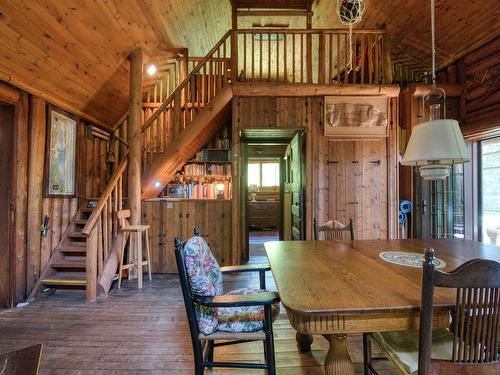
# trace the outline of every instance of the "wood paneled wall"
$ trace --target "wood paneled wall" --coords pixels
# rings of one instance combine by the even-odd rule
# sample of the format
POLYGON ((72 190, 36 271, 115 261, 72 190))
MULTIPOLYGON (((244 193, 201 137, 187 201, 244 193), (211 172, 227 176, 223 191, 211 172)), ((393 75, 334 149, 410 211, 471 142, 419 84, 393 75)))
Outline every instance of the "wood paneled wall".
POLYGON ((106 151, 109 135, 104 131, 82 121, 78 125, 77 133, 78 141, 76 161, 77 181, 77 196, 70 198, 55 198, 43 196, 44 163, 46 155, 47 105, 45 101, 14 88, 1 84, 0 89, 0 100, 15 105, 15 122, 13 138, 13 162, 15 166, 13 174, 13 190, 12 207, 14 213, 12 231, 13 239, 11 252, 13 263, 10 268, 12 272, 12 303, 24 300, 25 295, 30 292, 42 269, 50 258, 52 251, 57 245, 71 218, 75 214, 83 198, 99 196, 107 181, 106 151), (40 228, 45 216, 49 216, 49 231, 45 237, 41 237, 40 228))
POLYGON ((174 240, 177 236, 184 240, 193 236, 193 227, 198 226, 201 235, 207 240, 212 252, 221 266, 225 265, 234 264, 231 243, 231 200, 189 200, 175 201, 156 200, 142 203, 143 223, 150 225, 150 238, 152 273, 176 273, 177 269, 174 251, 174 240))
MULTIPOLYGON (((267 131, 262 134, 271 134, 270 128, 277 134, 286 129, 304 129, 306 133, 306 197, 305 202, 306 218, 306 238, 312 238, 312 218, 317 217, 320 222, 335 218, 346 222, 350 216, 357 222, 357 238, 397 238, 398 176, 397 147, 398 98, 390 97, 389 116, 390 136, 384 139, 344 140, 333 140, 323 136, 323 97, 234 97, 233 102, 233 134, 238 134, 246 129, 262 129, 267 131), (346 192, 357 194, 358 199, 354 196, 348 202, 346 192), (339 166, 328 163, 336 158, 340 160, 339 166)), ((246 240, 240 229, 237 239, 233 237, 233 246, 239 246, 246 240)), ((233 218, 241 217, 242 205, 233 208, 233 218)), ((233 139, 233 152, 236 156, 235 149, 241 148, 240 139, 233 139)), ((233 204, 237 206, 238 198, 233 195, 233 204)), ((237 186, 236 175, 232 182, 237 186)))

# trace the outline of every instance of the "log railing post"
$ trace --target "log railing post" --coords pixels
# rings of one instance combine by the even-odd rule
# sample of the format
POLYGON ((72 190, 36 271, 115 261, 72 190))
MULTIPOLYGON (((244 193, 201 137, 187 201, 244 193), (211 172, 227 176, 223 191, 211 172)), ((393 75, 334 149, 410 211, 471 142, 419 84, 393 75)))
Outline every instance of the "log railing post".
POLYGON ((231 35, 231 81, 233 82, 237 82, 239 73, 238 70, 238 31, 236 30, 232 30, 231 35))
POLYGON ((142 93, 142 75, 143 71, 142 56, 142 49, 138 48, 130 54, 130 83, 129 104, 128 135, 129 142, 128 185, 128 189, 129 207, 131 212, 130 225, 138 225, 141 221, 141 142, 142 138, 141 129, 142 93))
POLYGON ((391 56, 391 43, 389 33, 384 33, 382 40, 382 55, 383 77, 383 83, 389 84, 393 82, 393 76, 391 56))
POLYGON ((324 31, 321 31, 319 35, 318 56, 318 84, 325 84, 325 62, 326 54, 325 52, 326 48, 325 39, 325 35, 324 31))
POLYGON ((97 294, 97 232, 96 227, 94 227, 87 238, 86 248, 86 302, 92 302, 96 300, 97 294))

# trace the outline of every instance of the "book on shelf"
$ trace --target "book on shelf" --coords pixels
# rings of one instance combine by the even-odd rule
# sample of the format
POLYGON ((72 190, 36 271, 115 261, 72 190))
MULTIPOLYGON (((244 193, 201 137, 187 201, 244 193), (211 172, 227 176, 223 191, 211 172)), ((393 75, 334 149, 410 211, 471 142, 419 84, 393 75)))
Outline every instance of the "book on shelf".
POLYGON ((230 199, 232 192, 232 185, 229 181, 221 182, 208 182, 203 183, 200 181, 196 182, 192 181, 193 182, 173 182, 169 184, 164 192, 164 196, 172 198, 195 199, 230 199))
POLYGON ((231 164, 187 164, 183 167, 182 174, 190 176, 203 176, 207 175, 226 176, 231 176, 231 164))
POLYGON ((203 149, 197 153, 196 154, 194 160, 197 161, 220 161, 224 162, 226 161, 230 162, 230 150, 228 149, 203 149))

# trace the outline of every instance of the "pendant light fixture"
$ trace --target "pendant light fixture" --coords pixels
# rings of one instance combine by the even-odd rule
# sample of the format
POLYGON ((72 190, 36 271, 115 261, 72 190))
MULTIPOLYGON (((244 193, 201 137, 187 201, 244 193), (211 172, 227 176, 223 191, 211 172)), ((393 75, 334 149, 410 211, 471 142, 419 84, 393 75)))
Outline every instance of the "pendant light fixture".
POLYGON ((417 126, 413 129, 403 158, 402 165, 418 167, 421 177, 427 180, 436 180, 446 178, 450 173, 452 164, 466 163, 471 159, 463 137, 457 120, 446 119, 446 94, 444 90, 436 86, 435 63, 435 0, 431 0, 431 25, 432 47, 432 88, 424 97, 424 101, 429 108, 429 120, 417 126), (440 119, 441 111, 440 100, 443 100, 443 115, 444 119, 440 119))

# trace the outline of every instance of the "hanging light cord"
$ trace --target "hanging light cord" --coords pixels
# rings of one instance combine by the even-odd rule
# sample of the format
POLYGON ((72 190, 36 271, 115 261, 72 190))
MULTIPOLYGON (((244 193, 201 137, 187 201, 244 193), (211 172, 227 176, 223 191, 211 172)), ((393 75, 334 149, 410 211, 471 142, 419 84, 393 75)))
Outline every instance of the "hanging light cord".
POLYGON ((432 54, 432 83, 435 88, 436 85, 435 62, 436 49, 435 46, 435 0, 431 0, 431 32, 432 54))

